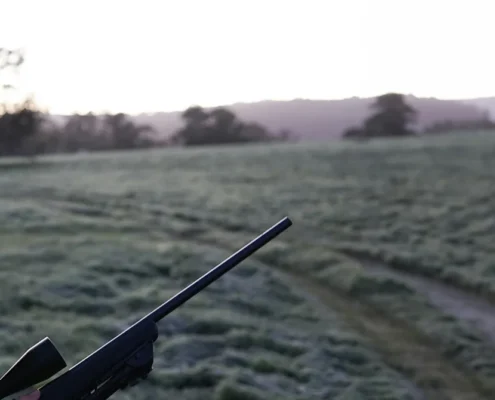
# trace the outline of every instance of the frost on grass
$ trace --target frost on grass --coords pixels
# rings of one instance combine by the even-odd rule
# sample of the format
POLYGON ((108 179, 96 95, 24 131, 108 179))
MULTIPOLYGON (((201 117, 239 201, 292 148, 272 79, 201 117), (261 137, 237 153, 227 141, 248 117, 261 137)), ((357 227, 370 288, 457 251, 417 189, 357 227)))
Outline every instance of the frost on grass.
POLYGON ((326 319, 299 295, 297 284, 289 288, 265 271, 270 268, 290 269, 376 306, 435 337, 443 336, 442 352, 488 377, 493 372, 487 347, 471 332, 437 311, 399 281, 370 279, 359 265, 338 252, 338 248, 358 250, 431 277, 471 287, 486 295, 495 292, 494 240, 494 137, 472 136, 468 139, 423 139, 358 146, 348 144, 252 147, 188 151, 138 152, 116 156, 99 155, 64 159, 47 167, 0 174, 0 342, 3 368, 45 334, 53 339, 71 364, 77 361, 196 278, 288 213, 295 225, 254 257, 235 269, 160 324, 161 337, 156 344, 155 369, 149 381, 115 397, 122 399, 182 398, 187 399, 400 399, 412 398, 411 383, 385 365, 356 332, 349 332, 337 317, 326 319))
MULTIPOLYGON (((185 398, 197 396, 214 399, 239 398, 254 398, 260 394, 274 398, 326 398, 341 393, 358 379, 372 392, 378 378, 387 380, 389 391, 406 392, 399 376, 379 361, 379 356, 371 353, 356 340, 352 351, 366 353, 365 360, 354 357, 339 364, 339 355, 318 332, 319 316, 313 313, 313 320, 290 310, 312 310, 297 293, 297 288, 290 288, 256 263, 248 260, 212 285, 185 306, 163 320, 159 325, 160 337, 155 346, 155 369, 147 383, 131 390, 133 398, 147 398, 152 392, 164 397, 179 393, 185 398), (377 368, 381 369, 380 373, 369 374, 377 368)), ((2 307, 6 310, 0 320, 3 338, 1 342, 4 367, 42 336, 50 336, 71 364, 76 362, 172 295, 227 256, 227 251, 210 246, 180 241, 168 246, 149 246, 145 252, 140 244, 140 238, 102 241, 97 245, 83 242, 67 251, 54 263, 38 255, 62 251, 69 237, 61 237, 59 241, 47 242, 37 238, 28 244, 22 258, 24 268, 13 268, 12 252, 0 259, 5 267, 2 271, 4 287, 2 307), (31 283, 29 290, 23 284, 27 281, 31 283)), ((346 329, 336 321, 329 321, 336 334, 346 329)))

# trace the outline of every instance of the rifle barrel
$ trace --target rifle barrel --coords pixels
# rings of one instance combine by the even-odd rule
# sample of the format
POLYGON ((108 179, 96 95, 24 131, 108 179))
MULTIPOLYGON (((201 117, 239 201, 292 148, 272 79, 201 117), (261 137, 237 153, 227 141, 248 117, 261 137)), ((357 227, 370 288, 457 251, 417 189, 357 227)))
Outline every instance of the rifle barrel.
POLYGON ((181 291, 157 308, 141 319, 151 319, 155 322, 157 322, 179 307, 187 301, 251 255, 292 225, 292 222, 287 216, 281 220, 235 253, 202 276, 181 291))

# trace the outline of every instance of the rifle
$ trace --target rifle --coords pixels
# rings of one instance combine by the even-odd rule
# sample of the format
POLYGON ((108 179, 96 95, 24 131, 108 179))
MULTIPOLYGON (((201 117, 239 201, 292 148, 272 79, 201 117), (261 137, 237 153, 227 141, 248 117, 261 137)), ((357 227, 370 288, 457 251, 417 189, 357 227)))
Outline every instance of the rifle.
MULTIPOLYGON (((100 400, 107 399, 119 390, 135 385, 147 377, 153 368, 153 344, 158 338, 158 322, 251 255, 292 225, 291 219, 285 217, 266 231, 171 298, 65 372, 40 388, 41 395, 40 400, 100 400)), ((13 400, 34 390, 34 386, 46 381, 64 369, 67 365, 63 357, 49 338, 45 338, 29 349, 0 379, 0 400, 13 400)))

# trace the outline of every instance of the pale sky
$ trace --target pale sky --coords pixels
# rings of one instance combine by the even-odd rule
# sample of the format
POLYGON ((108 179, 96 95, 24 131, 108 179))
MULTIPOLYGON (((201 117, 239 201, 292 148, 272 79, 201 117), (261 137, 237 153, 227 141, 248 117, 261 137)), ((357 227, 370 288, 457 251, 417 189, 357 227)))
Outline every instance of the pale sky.
POLYGON ((0 47, 23 47, 26 53, 26 61, 16 82, 26 91, 34 93, 37 102, 54 113, 121 111, 130 113, 181 110, 193 104, 211 106, 268 99, 291 99, 296 98, 335 99, 353 96, 374 96, 390 91, 442 98, 465 98, 495 95, 495 0, 138 0, 0 0, 0 47))

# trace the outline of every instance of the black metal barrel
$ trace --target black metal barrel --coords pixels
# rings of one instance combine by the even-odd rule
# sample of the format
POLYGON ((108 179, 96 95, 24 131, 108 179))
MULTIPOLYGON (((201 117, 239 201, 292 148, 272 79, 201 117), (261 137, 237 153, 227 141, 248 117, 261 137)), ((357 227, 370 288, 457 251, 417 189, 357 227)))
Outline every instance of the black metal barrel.
POLYGON ((287 216, 281 220, 228 258, 192 283, 167 301, 147 315, 142 319, 151 319, 157 322, 183 304, 234 267, 240 263, 291 226, 292 222, 287 216))

